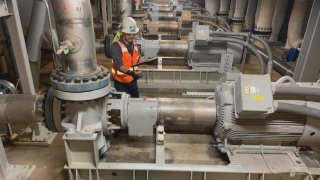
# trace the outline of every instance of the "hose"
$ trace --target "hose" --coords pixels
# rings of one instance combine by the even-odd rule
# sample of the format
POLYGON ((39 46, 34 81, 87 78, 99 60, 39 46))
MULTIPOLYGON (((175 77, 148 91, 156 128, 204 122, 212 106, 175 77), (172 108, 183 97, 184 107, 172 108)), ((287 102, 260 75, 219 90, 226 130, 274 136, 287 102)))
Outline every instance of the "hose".
POLYGON ((320 119, 320 110, 308 107, 304 105, 299 105, 293 104, 282 102, 278 102, 277 105, 277 111, 281 111, 285 112, 294 113, 296 114, 310 116, 315 118, 320 119))
POLYGON ((320 88, 306 87, 293 86, 287 85, 276 85, 275 88, 275 94, 287 94, 294 95, 311 96, 319 96, 320 98, 320 88))
POLYGON ((275 85, 280 85, 286 82, 290 82, 292 84, 296 84, 295 80, 291 77, 289 76, 284 76, 282 77, 275 82, 275 85))
POLYGON ((217 37, 212 37, 211 36, 210 41, 222 41, 231 42, 243 45, 244 46, 249 49, 252 53, 254 53, 257 58, 258 58, 259 62, 260 75, 261 74, 265 74, 264 65, 264 61, 262 56, 258 52, 255 47, 241 40, 233 38, 217 37))
POLYGON ((214 31, 210 33, 210 35, 217 36, 237 36, 241 37, 248 38, 255 40, 259 42, 263 45, 266 52, 268 56, 268 62, 267 60, 268 65, 267 72, 269 74, 271 74, 273 67, 273 58, 271 49, 267 42, 263 40, 263 39, 258 36, 254 35, 250 33, 232 32, 218 32, 214 31))

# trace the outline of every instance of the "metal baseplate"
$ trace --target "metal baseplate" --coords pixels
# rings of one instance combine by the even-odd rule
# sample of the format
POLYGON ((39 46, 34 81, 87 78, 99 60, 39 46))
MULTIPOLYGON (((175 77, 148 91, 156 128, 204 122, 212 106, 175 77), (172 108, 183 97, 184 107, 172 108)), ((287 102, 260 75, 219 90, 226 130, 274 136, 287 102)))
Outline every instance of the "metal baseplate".
MULTIPOLYGON (((85 144, 80 142, 70 141, 65 139, 66 148, 68 156, 68 163, 65 167, 69 174, 69 179, 88 179, 92 180, 97 179, 101 180, 105 179, 110 180, 164 180, 218 180, 271 180, 275 179, 284 180, 290 179, 305 180, 320 179, 320 166, 314 167, 307 166, 303 160, 292 151, 292 148, 282 148, 282 153, 275 154, 270 152, 266 154, 260 153, 246 153, 243 151, 232 152, 228 149, 227 154, 229 159, 229 163, 225 165, 217 164, 213 162, 209 164, 201 164, 197 163, 191 164, 170 164, 166 159, 166 143, 163 138, 158 139, 164 134, 164 130, 160 125, 156 129, 157 135, 155 137, 155 146, 154 163, 139 163, 107 162, 108 156, 103 159, 99 159, 99 154, 97 150, 97 142, 95 138, 85 140, 85 144), (80 154, 79 148, 83 150, 80 154)), ((194 143, 192 148, 196 148, 194 143)), ((194 154, 196 160, 197 154, 194 154)))
POLYGON ((13 137, 10 139, 14 139, 13 144, 15 145, 26 146, 24 145, 31 146, 49 146, 53 141, 58 134, 50 131, 45 127, 43 125, 39 125, 37 128, 38 130, 37 134, 35 128, 29 127, 27 127, 24 131, 17 135, 16 134, 17 138, 13 137))
MULTIPOLYGON (((9 164, 7 168, 8 173, 6 175, 4 179, 7 180, 24 180, 29 179, 29 178, 34 170, 35 170, 36 166, 34 165, 13 165, 9 164)), ((2 179, 1 177, 0 179, 2 179)))

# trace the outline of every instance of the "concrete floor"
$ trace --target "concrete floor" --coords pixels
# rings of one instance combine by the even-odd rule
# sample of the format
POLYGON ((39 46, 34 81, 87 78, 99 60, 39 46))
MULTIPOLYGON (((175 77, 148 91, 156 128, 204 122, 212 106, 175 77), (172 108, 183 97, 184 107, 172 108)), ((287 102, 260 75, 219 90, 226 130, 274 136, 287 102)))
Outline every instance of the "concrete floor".
MULTIPOLYGON (((60 134, 49 147, 35 147, 19 146, 5 145, 5 148, 9 162, 12 164, 27 164, 36 165, 36 169, 31 176, 30 179, 68 179, 67 173, 63 168, 66 161, 66 157, 61 136, 60 134)), ((211 135, 170 135, 168 138, 168 144, 166 144, 166 153, 167 151, 166 163, 184 163, 207 164, 227 164, 226 160, 221 158, 221 156, 213 146, 213 140, 211 135)), ((122 135, 122 138, 114 138, 112 147, 108 153, 109 161, 120 162, 135 162, 139 161, 144 162, 154 162, 154 147, 153 138, 141 139, 129 138, 122 135)), ((51 62, 43 66, 41 70, 41 86, 40 91, 51 85, 48 80, 53 66, 51 62)), ((245 66, 245 73, 258 73, 257 62, 258 61, 252 60, 251 63, 245 66)), ((99 55, 98 60, 99 63, 110 68, 110 64, 103 55, 99 55)), ((280 77, 279 73, 273 72, 271 77, 275 81, 280 77)), ((280 49, 273 50, 279 55, 281 55, 282 50, 280 49)))

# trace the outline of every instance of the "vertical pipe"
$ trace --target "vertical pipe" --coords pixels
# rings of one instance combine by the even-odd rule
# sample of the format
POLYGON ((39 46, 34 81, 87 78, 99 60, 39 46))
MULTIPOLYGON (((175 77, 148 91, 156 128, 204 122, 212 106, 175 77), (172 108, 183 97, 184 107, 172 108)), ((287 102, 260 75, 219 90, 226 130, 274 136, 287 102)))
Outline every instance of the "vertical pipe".
POLYGON ((257 8, 256 14, 256 18, 257 18, 255 26, 254 33, 267 40, 269 40, 270 37, 272 32, 272 19, 275 7, 276 1, 277 0, 260 0, 259 5, 260 3, 259 8, 257 8))
POLYGON ((248 4, 245 20, 245 29, 251 31, 254 27, 255 21, 255 17, 258 1, 259 0, 248 0, 248 4))
POLYGON ((242 30, 243 25, 245 21, 245 17, 247 4, 247 0, 237 0, 235 6, 235 11, 232 20, 232 31, 237 32, 241 32, 242 30))
POLYGON ((142 0, 133 0, 134 2, 134 10, 138 11, 141 10, 142 0))
POLYGON ((220 6, 219 13, 217 15, 222 19, 226 21, 229 13, 230 4, 230 0, 221 0, 220 2, 220 6))
POLYGON ((26 43, 30 64, 32 75, 35 87, 35 89, 38 89, 40 84, 40 75, 41 53, 41 49, 43 37, 43 34, 45 30, 46 22, 47 18, 47 12, 46 5, 41 1, 37 0, 35 1, 34 1, 31 18, 30 20, 29 31, 26 43))
POLYGON ((121 23, 124 17, 130 17, 132 14, 132 0, 118 0, 116 1, 117 3, 117 10, 118 22, 121 23))
POLYGON ((237 0, 231 0, 230 5, 229 14, 228 19, 232 19, 234 16, 236 1, 237 0))
POLYGON ((282 26, 284 22, 286 14, 286 10, 288 5, 289 0, 278 0, 276 3, 276 5, 272 21, 272 35, 271 33, 270 41, 277 41, 278 39, 279 34, 282 26))
POLYGON ((293 7, 292 13, 290 17, 288 28, 287 42, 285 48, 287 49, 294 48, 298 48, 298 47, 302 42, 305 29, 304 23, 305 23, 308 16, 308 8, 310 0, 296 0, 293 7))
POLYGON ((68 42, 72 43, 72 47, 70 48, 70 52, 66 52, 66 55, 63 55, 62 60, 62 71, 67 74, 76 75, 83 75, 90 74, 97 71, 97 62, 96 58, 94 32, 93 21, 93 17, 91 5, 90 0, 74 0, 70 1, 62 0, 52 0, 52 4, 55 15, 56 24, 58 36, 60 42, 68 42))
POLYGON ((215 15, 219 12, 220 6, 220 0, 205 0, 205 9, 207 9, 209 11, 211 15, 215 15))

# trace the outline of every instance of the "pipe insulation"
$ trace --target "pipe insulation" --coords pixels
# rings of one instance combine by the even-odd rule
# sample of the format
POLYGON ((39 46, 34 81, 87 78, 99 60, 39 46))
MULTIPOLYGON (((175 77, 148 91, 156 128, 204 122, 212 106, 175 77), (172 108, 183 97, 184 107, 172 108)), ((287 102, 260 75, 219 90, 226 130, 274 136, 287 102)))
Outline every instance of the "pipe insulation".
POLYGON ((310 0, 296 0, 294 3, 293 9, 291 14, 288 26, 288 29, 287 42, 285 46, 286 49, 294 48, 298 48, 301 45, 303 38, 305 30, 305 23, 308 17, 308 9, 310 0))

